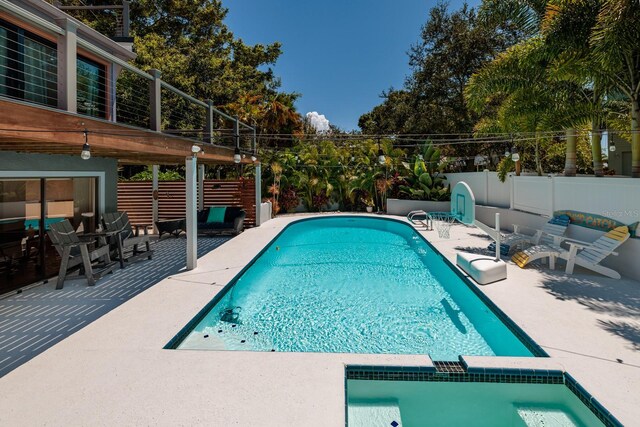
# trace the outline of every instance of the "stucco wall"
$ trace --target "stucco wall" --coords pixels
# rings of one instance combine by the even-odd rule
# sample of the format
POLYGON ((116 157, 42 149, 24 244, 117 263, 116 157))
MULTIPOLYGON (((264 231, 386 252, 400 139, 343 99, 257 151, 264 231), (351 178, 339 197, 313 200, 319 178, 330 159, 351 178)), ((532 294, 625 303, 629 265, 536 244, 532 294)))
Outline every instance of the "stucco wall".
MULTIPOLYGON (((93 157, 88 160, 83 160, 79 156, 54 155, 40 154, 29 154, 0 151, 0 171, 57 171, 70 172, 74 171, 105 172, 105 202, 104 211, 109 212, 117 211, 117 160, 106 158, 99 158, 93 157)), ((36 172, 33 177, 38 177, 36 172)))

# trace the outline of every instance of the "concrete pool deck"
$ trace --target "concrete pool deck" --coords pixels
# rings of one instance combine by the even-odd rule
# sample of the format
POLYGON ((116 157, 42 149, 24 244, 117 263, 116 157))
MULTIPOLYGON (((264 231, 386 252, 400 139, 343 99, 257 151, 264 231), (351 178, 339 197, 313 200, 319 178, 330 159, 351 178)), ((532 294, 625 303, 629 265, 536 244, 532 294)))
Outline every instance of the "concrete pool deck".
MULTIPOLYGON (((249 352, 231 351, 163 350, 164 345, 285 226, 300 216, 276 218, 242 234, 202 257, 196 270, 173 275, 118 307, 0 379, 0 425, 261 425, 344 426, 344 364, 432 365, 427 356, 249 352)), ((580 270, 573 277, 541 268, 520 269, 509 262, 508 280, 478 287, 551 355, 551 359, 474 358, 474 363, 547 369, 557 367, 565 369, 623 423, 631 425, 640 418, 640 283, 629 280, 612 280, 580 270)), ((449 259, 455 262, 455 252, 464 248, 477 250, 488 245, 479 230, 462 226, 453 226, 450 240, 440 239, 435 231, 421 232, 449 259)))

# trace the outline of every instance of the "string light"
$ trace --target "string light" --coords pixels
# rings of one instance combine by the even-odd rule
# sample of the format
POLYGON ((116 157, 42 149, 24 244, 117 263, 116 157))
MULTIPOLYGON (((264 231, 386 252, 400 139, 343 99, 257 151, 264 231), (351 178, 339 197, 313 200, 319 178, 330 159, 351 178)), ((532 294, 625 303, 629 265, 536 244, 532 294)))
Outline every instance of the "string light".
POLYGON ((91 157, 90 146, 88 143, 88 131, 86 128, 83 132, 84 136, 84 142, 81 153, 81 159, 85 160, 89 160, 91 157))

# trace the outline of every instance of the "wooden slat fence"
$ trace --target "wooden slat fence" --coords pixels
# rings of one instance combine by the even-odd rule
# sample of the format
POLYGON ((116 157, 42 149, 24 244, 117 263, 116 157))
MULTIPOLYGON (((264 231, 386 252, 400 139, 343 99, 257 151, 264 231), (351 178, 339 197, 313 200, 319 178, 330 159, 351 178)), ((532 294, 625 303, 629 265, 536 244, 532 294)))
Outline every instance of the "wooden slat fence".
MULTIPOLYGON (((247 214, 245 224, 247 228, 255 226, 256 211, 255 202, 255 189, 254 180, 246 179, 242 180, 204 180, 204 206, 240 206, 244 208, 247 214)), ((118 211, 128 211, 131 223, 151 223, 152 217, 152 181, 138 181, 134 182, 118 182, 118 211)), ((159 185, 159 219, 181 218, 185 216, 185 210, 186 198, 184 181, 160 181, 159 185)))

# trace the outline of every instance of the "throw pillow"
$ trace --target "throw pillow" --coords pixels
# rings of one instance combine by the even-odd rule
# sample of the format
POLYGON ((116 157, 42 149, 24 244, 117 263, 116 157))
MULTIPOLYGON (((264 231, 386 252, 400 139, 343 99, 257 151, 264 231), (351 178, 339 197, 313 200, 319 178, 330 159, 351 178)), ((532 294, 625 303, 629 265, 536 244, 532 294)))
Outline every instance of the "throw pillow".
POLYGON ((220 223, 224 222, 225 212, 226 212, 226 208, 225 206, 219 207, 221 206, 213 206, 209 208, 209 214, 207 219, 207 223, 220 223))

